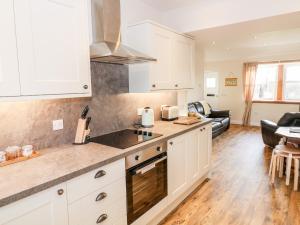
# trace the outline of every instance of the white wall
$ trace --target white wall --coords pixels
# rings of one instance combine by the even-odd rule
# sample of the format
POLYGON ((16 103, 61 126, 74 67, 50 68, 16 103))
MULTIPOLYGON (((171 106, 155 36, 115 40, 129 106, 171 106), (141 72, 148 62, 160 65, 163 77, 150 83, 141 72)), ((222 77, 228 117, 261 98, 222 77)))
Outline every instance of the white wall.
POLYGON ((254 103, 252 107, 251 121, 251 125, 258 126, 260 126, 260 120, 265 119, 272 120, 270 121, 278 122, 278 121, 285 112, 299 112, 299 105, 293 104, 269 104, 254 103))
POLYGON ((199 1, 196 3, 183 8, 176 9, 165 12, 164 17, 164 23, 182 32, 189 32, 207 28, 220 26, 242 22, 257 19, 278 15, 300 11, 300 0, 226 0, 219 1, 217 0, 211 0, 209 1, 199 1))
POLYGON ((232 118, 232 122, 240 124, 242 120, 244 107, 243 92, 242 80, 243 62, 239 61, 225 61, 221 62, 213 62, 205 63, 204 70, 207 71, 217 72, 219 75, 219 109, 230 109, 232 118), (225 87, 225 77, 233 76, 238 78, 238 86, 234 87, 225 87))

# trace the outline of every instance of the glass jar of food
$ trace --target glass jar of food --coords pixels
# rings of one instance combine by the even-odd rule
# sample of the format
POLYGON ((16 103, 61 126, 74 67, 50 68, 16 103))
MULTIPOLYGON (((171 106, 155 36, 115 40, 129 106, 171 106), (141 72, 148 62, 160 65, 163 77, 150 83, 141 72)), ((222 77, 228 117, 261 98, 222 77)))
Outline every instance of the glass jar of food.
POLYGON ((4 151, 0 151, 0 163, 3 162, 7 161, 6 160, 6 152, 4 151))
POLYGON ((33 153, 33 146, 31 145, 25 145, 27 146, 23 146, 22 149, 22 155, 25 157, 30 157, 33 153))
POLYGON ((8 160, 12 160, 18 157, 19 157, 19 152, 20 154, 21 148, 18 146, 10 146, 5 149, 6 155, 6 159, 8 160))

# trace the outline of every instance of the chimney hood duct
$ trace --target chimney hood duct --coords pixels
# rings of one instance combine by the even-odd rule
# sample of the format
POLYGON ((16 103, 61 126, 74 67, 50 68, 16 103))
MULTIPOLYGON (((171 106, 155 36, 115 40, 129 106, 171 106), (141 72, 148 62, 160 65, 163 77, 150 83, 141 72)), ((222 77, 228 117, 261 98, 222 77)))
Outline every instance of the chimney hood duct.
POLYGON ((137 51, 129 47, 122 45, 121 40, 121 21, 120 0, 91 0, 92 6, 92 21, 93 39, 93 43, 90 47, 90 53, 91 61, 96 62, 108 63, 117 64, 126 64, 141 63, 155 61, 157 60, 137 51))

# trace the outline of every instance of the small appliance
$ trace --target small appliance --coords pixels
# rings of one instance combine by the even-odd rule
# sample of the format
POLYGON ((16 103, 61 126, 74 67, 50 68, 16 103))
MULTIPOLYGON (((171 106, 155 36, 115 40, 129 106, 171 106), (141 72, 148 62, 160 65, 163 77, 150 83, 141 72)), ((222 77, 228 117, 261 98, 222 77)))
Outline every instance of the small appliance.
POLYGON ((161 114, 162 120, 165 120, 170 121, 178 119, 179 115, 179 110, 178 106, 161 106, 161 114))
POLYGON ((145 107, 142 111, 142 124, 141 122, 142 127, 149 128, 154 126, 154 113, 153 109, 149 107, 145 107))

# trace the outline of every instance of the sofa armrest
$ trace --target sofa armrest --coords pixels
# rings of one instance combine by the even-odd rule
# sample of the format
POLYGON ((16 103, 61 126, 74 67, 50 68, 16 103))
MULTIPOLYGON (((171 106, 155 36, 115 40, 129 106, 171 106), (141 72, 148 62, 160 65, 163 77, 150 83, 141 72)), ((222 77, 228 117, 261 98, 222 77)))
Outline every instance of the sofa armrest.
POLYGON ((264 144, 269 146, 273 148, 279 143, 280 139, 280 137, 276 135, 275 134, 276 130, 277 130, 278 126, 277 124, 271 121, 267 120, 261 120, 261 127, 262 137, 264 144))
POLYGON ((262 129, 268 130, 269 131, 275 133, 278 128, 278 125, 275 123, 271 121, 267 120, 261 120, 261 125, 262 129))
POLYGON ((211 118, 219 118, 226 117, 230 117, 230 111, 228 110, 211 110, 211 114, 208 116, 211 118))

